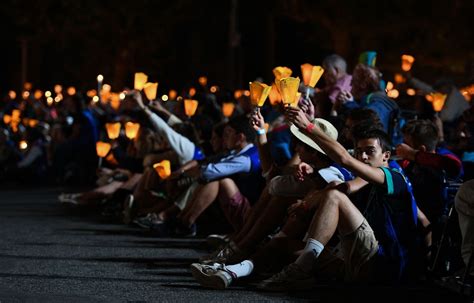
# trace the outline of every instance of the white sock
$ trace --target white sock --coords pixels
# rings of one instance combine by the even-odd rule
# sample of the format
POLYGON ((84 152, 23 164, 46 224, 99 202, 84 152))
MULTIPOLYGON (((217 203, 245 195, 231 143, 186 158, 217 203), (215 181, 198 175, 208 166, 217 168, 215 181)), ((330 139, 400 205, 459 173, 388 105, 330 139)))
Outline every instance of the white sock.
POLYGON ((238 278, 247 276, 251 274, 253 270, 254 266, 252 261, 248 260, 246 260, 234 265, 226 265, 225 268, 229 271, 233 272, 236 276, 238 278))
POLYGON ((311 238, 307 240, 305 248, 304 248, 302 253, 297 259, 295 262, 297 264, 303 269, 310 272, 316 259, 324 249, 324 245, 318 241, 314 239, 311 238))

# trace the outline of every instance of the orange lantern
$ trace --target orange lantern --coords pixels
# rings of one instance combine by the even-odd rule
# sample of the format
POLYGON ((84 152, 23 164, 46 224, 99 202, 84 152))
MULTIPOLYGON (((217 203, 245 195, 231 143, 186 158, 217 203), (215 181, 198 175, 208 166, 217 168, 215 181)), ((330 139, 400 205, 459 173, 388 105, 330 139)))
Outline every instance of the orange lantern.
MULTIPOLYGON (((112 108, 116 111, 120 108, 121 102, 120 95, 116 93, 112 93, 111 95, 110 93, 110 104, 112 108)), ((102 100, 106 100, 105 98, 102 100)))
POLYGON ((3 117, 3 120, 4 124, 8 124, 12 121, 12 117, 10 115, 6 115, 6 113, 3 117))
POLYGON ((127 122, 125 125, 125 131, 126 137, 130 139, 134 139, 137 135, 140 127, 140 124, 139 123, 127 122))
POLYGON ((314 66, 308 63, 304 63, 306 64, 301 65, 301 69, 302 73, 303 81, 306 86, 314 87, 317 83, 321 77, 324 72, 324 69, 320 66, 314 66))
POLYGON ((235 106, 235 104, 231 102, 224 102, 222 105, 222 111, 224 116, 226 117, 230 117, 232 114, 234 110, 235 106))
POLYGON ((21 112, 19 109, 16 109, 12 110, 12 119, 14 120, 18 120, 20 116, 21 112))
POLYGON ((115 157, 113 153, 110 153, 106 158, 107 162, 112 165, 114 166, 118 166, 119 164, 115 157))
POLYGON ((204 87, 205 86, 206 86, 208 81, 207 77, 203 76, 202 76, 198 78, 198 81, 200 85, 204 87))
POLYGON ((115 122, 117 123, 106 123, 106 127, 107 133, 109 138, 113 140, 119 137, 121 126, 120 122, 115 122))
POLYGON ((164 160, 162 161, 154 164, 153 167, 160 177, 160 178, 164 179, 168 178, 171 174, 171 164, 169 160, 164 160))
POLYGON ((101 158, 105 157, 109 152, 111 148, 111 144, 106 142, 98 141, 96 144, 96 149, 97 155, 101 158))
POLYGON ((448 95, 444 94, 436 92, 437 93, 432 93, 430 94, 432 98, 432 105, 435 112, 440 112, 444 106, 447 96, 448 95))
POLYGON ((292 71, 290 68, 281 66, 280 66, 273 68, 273 73, 276 79, 277 80, 281 80, 279 79, 290 77, 292 73, 292 71))
POLYGON ((146 83, 143 88, 144 91, 146 96, 149 100, 154 100, 156 99, 158 83, 146 83))
POLYGON ((278 103, 282 101, 282 97, 278 90, 278 89, 275 83, 273 84, 272 84, 270 92, 268 97, 272 106, 277 104, 278 103))
POLYGON ((397 89, 393 89, 389 91, 388 90, 387 95, 389 97, 395 99, 399 97, 399 91, 397 89))
POLYGON ((195 113, 197 109, 199 102, 196 100, 189 99, 185 99, 184 102, 185 109, 185 113, 188 117, 192 117, 195 113))
POLYGON ((299 86, 300 80, 297 76, 297 78, 292 77, 288 77, 286 78, 282 78, 281 80, 277 80, 276 83, 282 97, 282 100, 284 104, 286 104, 290 106, 294 104, 296 99, 299 86))
POLYGON ((28 122, 29 127, 34 128, 39 122, 38 120, 34 119, 30 119, 28 122))
POLYGON ((243 90, 237 90, 235 91, 234 92, 234 99, 237 100, 242 97, 243 93, 243 90))
POLYGON ((175 100, 177 96, 177 91, 173 89, 170 90, 168 96, 169 94, 169 99, 171 100, 175 100))
POLYGON ((145 73, 139 72, 140 73, 135 73, 134 84, 134 88, 137 90, 142 90, 146 83, 147 83, 148 77, 145 73))
POLYGON ((189 96, 191 97, 195 96, 196 92, 197 92, 195 88, 193 87, 192 86, 189 90, 189 96))
POLYGON ((406 78, 402 75, 398 73, 397 72, 394 76, 394 79, 395 83, 399 84, 402 83, 406 82, 406 78))
POLYGON ((10 98, 12 100, 14 100, 15 99, 17 95, 15 91, 11 90, 8 92, 9 99, 10 98))
POLYGON ((270 93, 272 89, 272 87, 254 80, 254 82, 249 82, 250 88, 250 97, 252 105, 255 106, 261 107, 270 93))
POLYGON ((410 71, 411 68, 415 60, 415 59, 413 56, 404 54, 404 55, 401 56, 401 60, 402 60, 401 66, 402 70, 407 72, 410 71))

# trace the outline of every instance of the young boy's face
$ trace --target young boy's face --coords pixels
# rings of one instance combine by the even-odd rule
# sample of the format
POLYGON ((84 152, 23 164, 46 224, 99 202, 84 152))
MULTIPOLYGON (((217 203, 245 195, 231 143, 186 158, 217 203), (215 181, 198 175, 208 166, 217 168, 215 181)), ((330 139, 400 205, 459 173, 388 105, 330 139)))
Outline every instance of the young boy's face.
POLYGON ((387 166, 388 160, 390 157, 390 151, 383 152, 379 140, 376 138, 370 138, 368 139, 362 139, 357 142, 355 150, 355 155, 358 160, 363 162, 373 167, 387 166))

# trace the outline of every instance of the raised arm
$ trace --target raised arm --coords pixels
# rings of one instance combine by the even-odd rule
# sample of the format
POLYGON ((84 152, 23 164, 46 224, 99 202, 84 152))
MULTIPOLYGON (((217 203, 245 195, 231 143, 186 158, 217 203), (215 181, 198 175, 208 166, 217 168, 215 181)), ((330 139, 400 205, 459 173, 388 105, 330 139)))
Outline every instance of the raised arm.
POLYGON ((343 166, 356 175, 369 182, 382 185, 385 181, 385 174, 380 168, 372 167, 352 157, 340 143, 326 135, 318 126, 310 122, 304 113, 299 108, 289 107, 286 110, 286 114, 289 121, 293 123, 301 131, 305 133, 314 141, 326 152, 327 156, 337 163, 343 166))

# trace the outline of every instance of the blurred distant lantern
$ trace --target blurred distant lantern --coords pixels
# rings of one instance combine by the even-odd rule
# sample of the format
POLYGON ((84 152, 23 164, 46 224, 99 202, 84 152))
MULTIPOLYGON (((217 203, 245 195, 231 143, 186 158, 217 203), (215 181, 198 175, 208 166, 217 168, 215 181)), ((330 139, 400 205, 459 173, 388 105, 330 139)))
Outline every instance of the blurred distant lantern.
POLYGON ((140 127, 140 123, 126 122, 125 127, 125 131, 126 137, 130 139, 134 139, 137 135, 140 127))
POLYGON ((208 81, 207 77, 203 76, 202 76, 198 78, 198 81, 200 85, 204 87, 205 86, 206 86, 208 81))
POLYGON ((192 117, 195 113, 197 109, 199 102, 196 100, 189 99, 185 99, 184 101, 185 113, 188 117, 192 117))
POLYGON ((397 89, 393 89, 389 91, 388 90, 387 95, 389 97, 395 99, 399 97, 399 91, 397 89))
POLYGON ((92 101, 95 103, 99 102, 99 98, 96 94, 96 96, 93 96, 92 101))
POLYGON ((38 126, 39 121, 35 119, 30 119, 28 122, 29 127, 34 128, 37 124, 38 126))
POLYGON ((68 86, 67 93, 68 95, 72 96, 76 94, 76 90, 75 87, 71 86, 69 88, 68 86))
POLYGON ((28 124, 30 119, 28 118, 24 118, 23 117, 22 122, 26 127, 28 124))
POLYGON ((8 93, 9 98, 12 100, 16 99, 16 92, 12 90, 11 89, 8 93))
POLYGON ((45 93, 45 97, 49 98, 49 97, 53 96, 52 95, 51 91, 46 91, 45 93))
POLYGON ((235 90, 234 93, 234 99, 238 100, 238 99, 242 97, 243 93, 243 90, 235 90))
POLYGON ((147 83, 148 77, 145 73, 139 72, 137 73, 135 73, 134 84, 134 88, 137 90, 142 90, 146 83, 147 83))
POLYGON ((298 90, 299 86, 300 80, 298 77, 294 78, 295 77, 287 77, 276 81, 277 86, 281 94, 283 103, 288 106, 294 105, 298 90))
POLYGON ((386 89, 385 87, 386 92, 387 92, 393 89, 394 88, 394 84, 392 82, 388 81, 386 85, 386 89))
POLYGON ((324 71, 324 69, 320 66, 314 66, 308 63, 304 63, 306 64, 301 65, 301 68, 303 80, 305 86, 309 86, 314 88, 317 83, 321 77, 324 71))
POLYGON ((107 93, 111 92, 112 88, 111 89, 111 85, 107 84, 103 84, 102 89, 102 91, 107 93))
POLYGON ((99 74, 96 79, 97 79, 97 92, 95 94, 99 98, 97 98, 99 102, 100 100, 100 96, 101 98, 100 94, 102 90, 102 86, 103 80, 104 78, 102 74, 99 74))
POLYGON ((169 95, 169 99, 171 100, 175 100, 177 96, 177 91, 173 89, 171 89, 168 94, 169 95))
POLYGON ((119 95, 119 99, 123 101, 126 97, 126 93, 125 92, 121 92, 119 95))
POLYGON ((15 120, 19 120, 19 119, 21 112, 19 109, 16 109, 12 110, 12 119, 15 120))
POLYGON ((154 100, 156 99, 158 83, 151 83, 149 82, 144 85, 143 89, 147 98, 150 100, 154 100))
POLYGON ((119 122, 115 122, 117 123, 106 123, 106 129, 108 137, 113 140, 119 137, 121 127, 121 123, 119 122))
POLYGON ((58 84, 57 83, 54 87, 54 91, 56 94, 60 94, 62 91, 62 86, 58 84))
POLYGON ((256 81, 249 83, 250 89, 250 97, 252 105, 256 107, 258 106, 259 107, 263 106, 267 98, 271 91, 272 87, 260 82, 256 81))
POLYGON ((406 82, 405 76, 404 78, 403 75, 398 73, 397 72, 394 76, 394 79, 395 83, 399 84, 402 83, 406 82))
POLYGON ((23 150, 27 149, 28 145, 26 141, 25 140, 21 140, 19 143, 19 147, 22 151, 23 150))
POLYGON ((30 82, 25 82, 24 85, 24 90, 28 90, 28 91, 32 89, 32 83, 30 82))
POLYGON ((268 97, 271 105, 273 106, 282 101, 282 97, 275 83, 273 83, 268 97))
POLYGON ((24 91, 22 94, 23 99, 25 100, 29 98, 30 94, 30 92, 28 91, 24 91))
POLYGON ((168 95, 164 94, 166 95, 162 95, 161 100, 165 102, 169 100, 169 99, 168 95))
POLYGON ((34 98, 37 100, 41 99, 42 95, 43 95, 42 91, 37 89, 38 90, 35 90, 34 94, 34 98))
POLYGON ((161 179, 165 179, 169 177, 171 174, 171 164, 169 160, 164 160, 162 161, 154 164, 153 167, 160 177, 161 179))
MULTIPOLYGON (((97 91, 94 89, 90 90, 88 90, 86 94, 88 97, 92 98, 97 95, 97 91)), ((48 97, 47 95, 46 97, 48 97)))
POLYGON ((51 106, 52 105, 54 101, 52 97, 48 97, 47 100, 48 107, 49 106, 51 106))
POLYGON ((444 94, 436 92, 437 93, 432 93, 430 94, 431 98, 430 97, 431 101, 427 98, 432 104, 433 108, 435 112, 440 112, 444 106, 447 96, 448 95, 444 94))
POLYGON ((120 95, 116 93, 112 93, 111 95, 110 93, 110 104, 112 108, 116 111, 118 111, 120 107, 121 103, 120 95))
POLYGON ((8 124, 12 121, 12 117, 10 115, 4 114, 3 119, 4 124, 8 124))
POLYGON ((223 114, 225 117, 229 117, 232 116, 235 106, 235 104, 231 102, 224 102, 222 105, 222 110, 223 114))
POLYGON ((111 144, 110 144, 106 142, 98 141, 96 144, 96 151, 99 158, 98 168, 99 167, 100 169, 102 162, 102 158, 106 157, 109 152, 111 148, 111 144))
POLYGON ((407 72, 410 71, 415 60, 415 58, 414 57, 410 55, 405 54, 401 56, 401 60, 402 60, 401 66, 402 70, 407 72))
POLYGON ((276 80, 281 80, 279 79, 290 77, 292 73, 292 71, 290 68, 282 66, 278 66, 273 69, 273 73, 275 77, 276 80))
POLYGON ((210 92, 212 93, 216 93, 218 89, 218 86, 214 86, 216 85, 210 87, 210 92))
POLYGON ((410 89, 407 89, 406 94, 407 92, 407 95, 411 96, 415 96, 416 94, 416 90, 412 88, 408 88, 410 89))
POLYGON ((192 97, 196 95, 196 89, 193 87, 192 86, 189 90, 189 96, 192 97))
POLYGON ((250 91, 248 90, 244 90, 243 93, 244 96, 249 97, 250 95, 250 91))
POLYGON ((59 95, 55 97, 54 100, 57 104, 58 103, 62 100, 62 96, 60 95, 59 95))

